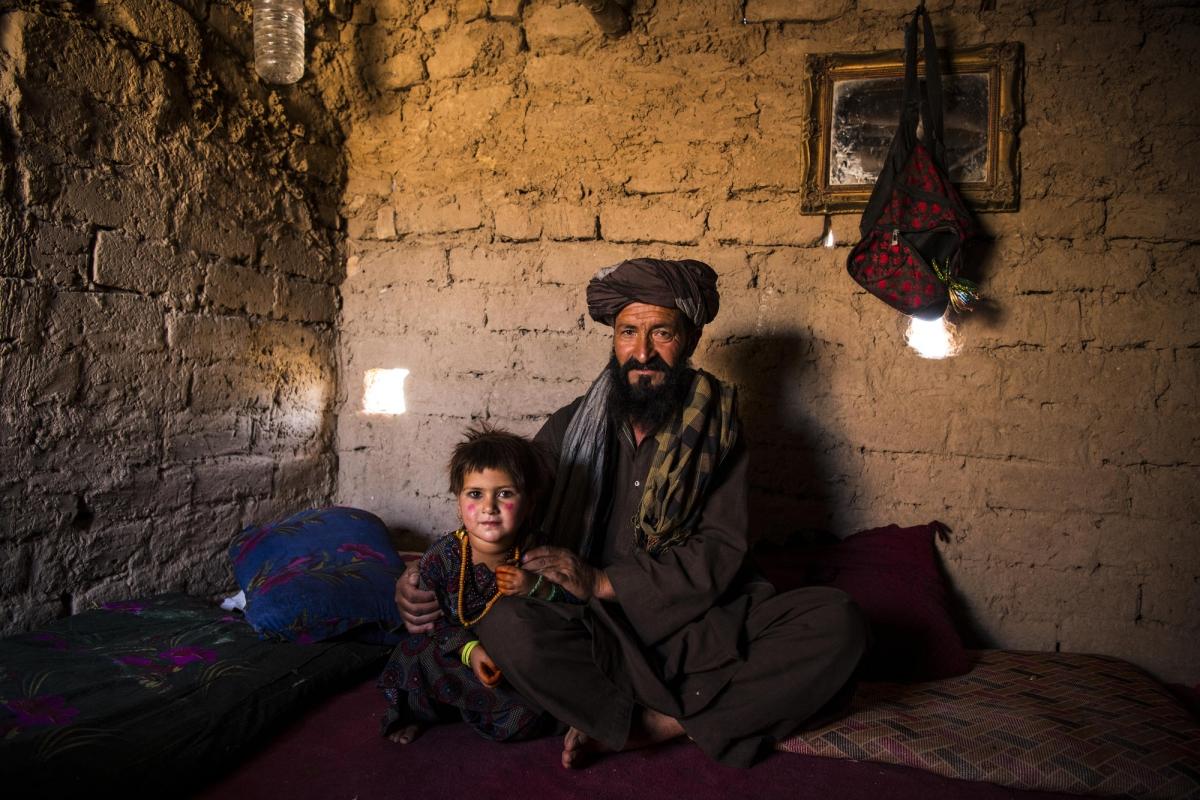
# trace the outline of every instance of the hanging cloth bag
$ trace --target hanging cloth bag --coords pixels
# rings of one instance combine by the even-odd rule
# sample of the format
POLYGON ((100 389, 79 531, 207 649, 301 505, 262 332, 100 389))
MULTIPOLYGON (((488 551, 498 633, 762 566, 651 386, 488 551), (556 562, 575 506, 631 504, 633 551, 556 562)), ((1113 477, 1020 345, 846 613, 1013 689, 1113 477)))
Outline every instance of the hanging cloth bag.
POLYGON ((903 103, 898 127, 860 223, 861 239, 848 255, 847 268, 852 278, 873 295, 906 314, 923 319, 935 319, 943 315, 949 302, 962 311, 978 297, 974 285, 960 277, 963 245, 976 235, 974 221, 948 176, 945 164, 941 75, 932 23, 923 3, 916 10, 905 31, 905 69, 903 103), (917 18, 924 17, 925 97, 923 101, 917 75, 917 18), (923 122, 923 135, 918 141, 918 120, 923 122))

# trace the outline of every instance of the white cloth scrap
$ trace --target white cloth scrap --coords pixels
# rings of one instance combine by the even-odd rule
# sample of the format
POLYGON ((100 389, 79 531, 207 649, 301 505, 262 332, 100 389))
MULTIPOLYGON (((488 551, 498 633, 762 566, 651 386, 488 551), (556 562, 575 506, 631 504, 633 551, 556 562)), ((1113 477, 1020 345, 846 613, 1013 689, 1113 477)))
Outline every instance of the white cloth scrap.
POLYGON ((221 603, 221 608, 227 611, 236 610, 244 612, 246 604, 246 597, 244 591, 240 591, 235 595, 224 599, 221 603))

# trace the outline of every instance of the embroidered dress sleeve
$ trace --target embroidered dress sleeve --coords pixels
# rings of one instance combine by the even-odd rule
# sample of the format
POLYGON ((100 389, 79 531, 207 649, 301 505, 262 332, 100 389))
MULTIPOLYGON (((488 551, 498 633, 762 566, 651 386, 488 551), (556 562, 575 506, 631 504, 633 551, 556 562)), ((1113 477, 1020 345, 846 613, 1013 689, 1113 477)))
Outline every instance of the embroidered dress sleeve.
POLYGON ((643 642, 653 644, 673 634, 689 623, 708 613, 733 586, 744 566, 748 547, 747 471, 749 460, 743 443, 738 443, 721 470, 721 477, 712 487, 695 531, 687 540, 654 556, 638 549, 612 562, 606 569, 619 603, 643 642))
POLYGON ((463 646, 477 637, 458 623, 455 599, 451 592, 457 589, 456 583, 458 572, 458 540, 451 534, 447 534, 438 540, 428 549, 419 562, 419 570, 423 585, 434 592, 443 613, 434 625, 434 629, 429 634, 434 640, 442 654, 457 657, 463 646))
POLYGON ((471 630, 452 623, 447 623, 442 619, 435 623, 435 628, 429 635, 433 637, 441 653, 449 658, 457 660, 463 647, 477 638, 471 630))

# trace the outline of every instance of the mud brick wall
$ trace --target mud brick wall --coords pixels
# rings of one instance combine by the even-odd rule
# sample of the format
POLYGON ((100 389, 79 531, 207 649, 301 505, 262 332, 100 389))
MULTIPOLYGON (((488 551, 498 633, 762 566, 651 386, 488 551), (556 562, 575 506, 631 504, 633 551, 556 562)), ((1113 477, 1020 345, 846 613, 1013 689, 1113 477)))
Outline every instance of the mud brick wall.
POLYGON ((994 245, 977 269, 998 312, 967 320, 962 355, 943 361, 923 361, 905 347, 898 316, 854 287, 843 266, 858 218, 834 216, 835 248, 822 247, 823 218, 799 215, 800 154, 806 130, 805 53, 898 49, 911 0, 738 0, 634 2, 632 32, 606 40, 585 10, 568 0, 355 3, 326 91, 352 118, 343 211, 348 235, 341 327, 337 496, 423 538, 454 525, 442 468, 464 426, 481 418, 531 434, 550 411, 580 394, 605 362, 610 335, 585 316, 583 286, 595 269, 633 255, 689 256, 711 262, 721 275, 722 310, 697 354, 696 363, 739 384, 752 453, 756 535, 777 539, 818 527, 843 535, 866 526, 941 520, 954 529, 940 553, 977 643, 1019 648, 1104 652, 1131 659, 1167 678, 1200 680, 1200 544, 1197 278, 1200 228, 1196 190, 1198 28, 1190 4, 1011 0, 931 0, 944 44, 1023 43, 1025 57, 1020 212, 983 216, 994 245), (374 367, 408 367, 408 414, 391 418, 360 413, 363 372, 374 367))
MULTIPOLYGON (((242 525, 331 499, 336 476, 333 454, 337 288, 344 272, 338 205, 344 175, 341 125, 309 80, 296 88, 270 92, 253 76, 249 3, 151 0, 100 2, 14 2, 0 9, 0 511, 0 628, 13 631, 106 600, 168 590, 210 594, 233 586, 225 550, 242 525)), ((313 6, 309 43, 319 55, 325 29, 342 23, 313 6)))

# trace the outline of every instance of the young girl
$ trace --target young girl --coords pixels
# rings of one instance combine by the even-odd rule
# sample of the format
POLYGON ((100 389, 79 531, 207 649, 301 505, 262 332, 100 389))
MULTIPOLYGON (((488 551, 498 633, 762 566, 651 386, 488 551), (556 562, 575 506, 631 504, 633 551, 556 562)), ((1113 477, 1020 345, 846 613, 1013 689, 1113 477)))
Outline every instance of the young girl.
POLYGON ((579 602, 560 587, 517 566, 530 538, 527 524, 543 486, 545 470, 534 444, 509 432, 484 427, 466 432, 466 439, 455 447, 449 466, 450 488, 457 498, 461 527, 435 541, 418 563, 423 586, 436 594, 443 615, 431 633, 411 634, 396 647, 378 683, 389 705, 383 724, 383 734, 400 743, 409 743, 427 723, 460 717, 486 738, 501 741, 530 738, 549 730, 555 722, 502 682, 502 675, 470 630, 503 595, 525 594, 548 601, 579 602))

